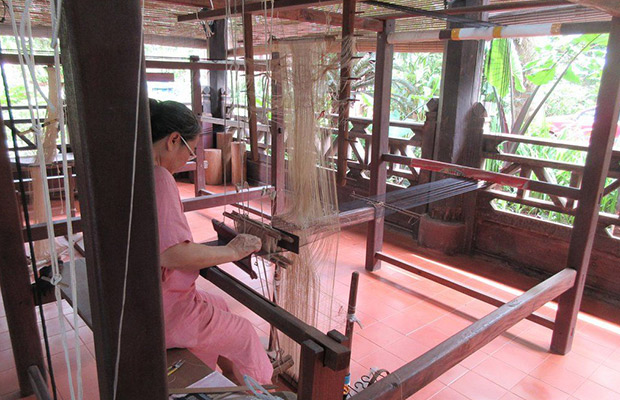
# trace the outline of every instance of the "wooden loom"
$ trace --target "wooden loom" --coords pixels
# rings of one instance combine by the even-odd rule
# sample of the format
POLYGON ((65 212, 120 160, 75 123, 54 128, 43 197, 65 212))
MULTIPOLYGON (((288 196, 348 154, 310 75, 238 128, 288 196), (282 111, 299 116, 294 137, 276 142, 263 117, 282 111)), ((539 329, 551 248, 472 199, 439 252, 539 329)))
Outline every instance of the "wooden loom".
MULTIPOLYGON (((74 101, 74 115, 89 125, 83 128, 84 134, 92 143, 80 140, 77 128, 75 146, 84 154, 77 159, 82 175, 80 186, 84 208, 89 211, 83 222, 91 244, 98 242, 101 246, 87 246, 89 261, 89 278, 92 289, 90 296, 95 306, 93 331, 96 339, 98 369, 102 398, 111 398, 111 368, 113 361, 115 331, 101 322, 105 319, 113 320, 118 317, 118 266, 120 259, 113 249, 119 244, 113 241, 120 231, 106 222, 112 220, 123 221, 124 215, 113 209, 118 199, 105 193, 123 180, 124 158, 129 159, 130 137, 119 137, 114 153, 106 152, 106 116, 89 114, 87 109, 99 110, 110 105, 105 95, 107 84, 123 78, 124 97, 131 99, 135 82, 127 71, 133 71, 133 64, 124 60, 103 73, 101 83, 89 81, 87 70, 98 71, 97 61, 83 55, 102 37, 118 42, 127 54, 137 54, 138 42, 125 39, 137 37, 138 27, 132 15, 137 15, 138 5, 128 2, 111 2, 99 5, 108 12, 96 15, 88 12, 92 5, 67 2, 69 6, 69 19, 64 28, 71 47, 67 53, 68 73, 79 82, 84 82, 84 93, 76 93, 72 87, 69 96, 85 100, 80 103, 74 101), (71 15, 80 15, 93 30, 84 33, 75 28, 71 15), (118 166, 102 168, 111 159, 119 159, 118 166), (98 279, 100 270, 109 271, 108 279, 98 279), (95 23, 101 18, 106 19, 107 24, 95 23), (107 173, 95 177, 94 171, 107 173), (90 189, 85 182, 92 182, 90 189)), ((618 72, 607 67, 603 75, 597 117, 591 148, 592 157, 588 158, 584 186, 578 196, 579 206, 569 258, 569 268, 532 290, 490 315, 413 362, 394 372, 393 376, 360 394, 358 398, 396 398, 396 391, 408 394, 415 392, 426 382, 471 349, 470 344, 477 348, 485 341, 532 311, 547 298, 568 290, 561 300, 552 347, 559 352, 568 351, 585 279, 592 237, 591 232, 604 168, 609 159, 609 134, 616 118, 619 81, 618 72)), ((148 319, 130 309, 133 322, 128 330, 151 329, 154 335, 150 343, 133 342, 131 352, 139 362, 128 359, 124 366, 136 374, 120 378, 119 391, 125 397, 164 398, 166 391, 161 367, 165 365, 160 353, 163 343, 157 333, 161 325, 158 308, 150 304, 141 304, 137 309, 144 314, 145 307, 152 317, 148 319), (138 388, 135 382, 137 377, 149 384, 138 388)), ((32 301, 27 290, 17 291, 25 277, 17 275, 19 268, 2 270, 16 276, 13 287, 3 287, 5 302, 7 293, 15 294, 15 298, 24 300, 19 319, 16 313, 7 311, 7 318, 12 327, 23 327, 22 346, 15 346, 21 382, 28 386, 24 372, 29 365, 39 365, 43 371, 40 352, 26 343, 38 343, 36 323, 28 306, 32 301)), ((152 205, 147 196, 139 194, 137 201, 141 220, 146 221, 140 229, 141 233, 132 251, 137 267, 156 277, 156 260, 143 255, 155 254, 153 243, 152 205)), ((383 214, 370 208, 351 212, 344 216, 350 222, 371 221, 372 236, 369 240, 369 269, 375 268, 377 261, 398 262, 381 252, 383 214)), ((322 376, 336 377, 337 372, 322 368, 329 360, 340 357, 322 347, 317 338, 307 345, 307 387, 328 386, 320 381, 322 376)), ((379 191, 385 165, 388 160, 385 137, 373 134, 373 191, 379 191)), ((385 66, 386 56, 390 56, 390 48, 380 35, 377 69, 379 88, 376 104, 383 108, 389 95, 385 66)), ((20 258, 21 230, 10 215, 2 214, 13 233, 5 249, 14 249, 7 258, 20 265, 26 261, 20 258)), ((620 65, 618 44, 620 35, 620 22, 617 18, 613 20, 608 64, 620 65)), ((157 300, 157 279, 144 279, 143 273, 140 277, 130 276, 129 284, 140 288, 157 300)), ((258 299, 256 307, 266 315, 274 316, 273 305, 258 299)), ((386 131, 386 113, 376 112, 377 132, 386 131)), ((242 286, 223 275, 221 286, 231 284, 235 291, 243 292, 242 286)), ((209 201, 200 199, 185 203, 196 210, 209 201)), ((12 191, 2 190, 3 204, 9 204, 14 195, 12 191)), ((148 176, 149 160, 139 162, 139 171, 148 176)), ((310 337, 298 327, 288 327, 299 334, 299 340, 310 337)), ((469 289, 445 279, 447 285, 465 292, 469 289)), ((149 191, 148 178, 138 182, 144 193, 149 191)), ((418 269, 414 271, 437 281, 441 278, 418 269)), ((102 46, 100 53, 102 58, 115 56, 102 46)), ((123 109, 132 109, 131 104, 119 104, 119 116, 123 109)), ((284 326, 289 323, 284 316, 275 316, 284 326)), ((252 299, 253 293, 243 293, 239 298, 252 299)), ((383 30, 393 30, 393 24, 386 22, 383 30)), ((141 137, 143 148, 148 148, 148 142, 141 137)), ((133 112, 126 119, 132 123, 135 116, 133 112)), ((414 268, 402 262, 402 268, 414 268)), ((7 281, 4 275, 0 281, 4 285, 7 281)), ((140 123, 147 124, 144 114, 140 123)))

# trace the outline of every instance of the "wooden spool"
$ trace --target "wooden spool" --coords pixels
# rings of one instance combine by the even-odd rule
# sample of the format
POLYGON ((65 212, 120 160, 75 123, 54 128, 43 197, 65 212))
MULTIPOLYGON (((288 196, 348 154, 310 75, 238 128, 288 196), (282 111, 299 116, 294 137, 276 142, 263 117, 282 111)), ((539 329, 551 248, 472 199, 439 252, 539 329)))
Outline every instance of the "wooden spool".
POLYGON ((217 148, 222 151, 222 169, 226 182, 230 181, 231 177, 231 154, 230 150, 233 137, 233 132, 218 132, 216 138, 216 142, 217 148))
POLYGON ((222 184, 222 151, 219 149, 205 149, 204 152, 205 161, 209 164, 205 170, 205 180, 206 184, 211 185, 218 185, 222 184))
POLYGON ((246 164, 245 160, 246 150, 246 142, 231 142, 231 162, 232 172, 231 174, 232 184, 237 185, 243 185, 246 179, 246 164))

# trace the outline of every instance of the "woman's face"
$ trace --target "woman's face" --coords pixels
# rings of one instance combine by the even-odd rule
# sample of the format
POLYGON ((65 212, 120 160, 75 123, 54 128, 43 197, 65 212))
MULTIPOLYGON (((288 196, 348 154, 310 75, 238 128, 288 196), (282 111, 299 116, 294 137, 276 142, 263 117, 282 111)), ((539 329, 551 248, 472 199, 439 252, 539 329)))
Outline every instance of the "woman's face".
POLYGON ((172 133, 178 135, 174 149, 174 162, 175 160, 174 170, 177 171, 186 165, 188 161, 195 159, 196 156, 195 151, 198 140, 198 136, 190 140, 183 139, 181 135, 177 133, 172 133))

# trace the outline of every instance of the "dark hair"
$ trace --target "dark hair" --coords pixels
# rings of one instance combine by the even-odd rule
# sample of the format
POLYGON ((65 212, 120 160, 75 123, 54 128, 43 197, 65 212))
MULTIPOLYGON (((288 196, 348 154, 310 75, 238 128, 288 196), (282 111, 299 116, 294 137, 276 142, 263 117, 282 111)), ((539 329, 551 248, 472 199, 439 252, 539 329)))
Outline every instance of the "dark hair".
POLYGON ((153 143, 166 137, 173 132, 178 132, 185 140, 191 140, 195 138, 201 130, 201 125, 198 119, 188 107, 176 101, 160 101, 153 99, 149 99, 152 139, 153 143))

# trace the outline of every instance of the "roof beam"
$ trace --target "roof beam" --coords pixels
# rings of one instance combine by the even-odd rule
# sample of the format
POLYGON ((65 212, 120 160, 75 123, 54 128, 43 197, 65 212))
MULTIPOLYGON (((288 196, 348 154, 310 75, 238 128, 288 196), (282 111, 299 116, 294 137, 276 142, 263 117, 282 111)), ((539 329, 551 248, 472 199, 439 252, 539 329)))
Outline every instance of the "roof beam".
MULTIPOLYGON (((323 6, 337 4, 341 3, 341 0, 326 0, 322 1, 312 0, 271 0, 273 6, 267 3, 260 2, 243 5, 239 0, 230 6, 231 13, 227 14, 230 16, 240 16, 242 12, 255 14, 263 11, 266 3, 267 11, 272 9, 279 11, 286 11, 302 9, 314 6, 323 6)), ((205 10, 195 13, 178 16, 178 21, 182 22, 198 20, 209 20, 224 19, 227 13, 225 8, 218 8, 211 10, 205 10)))
POLYGON ((620 17, 620 0, 569 0, 570 2, 586 7, 597 9, 609 14, 613 16, 620 17))
MULTIPOLYGON (((273 15, 277 18, 300 21, 301 22, 309 22, 319 24, 341 26, 343 19, 343 15, 339 13, 319 11, 320 10, 306 9, 298 9, 300 10, 279 11, 273 15)), ((354 28, 362 30, 366 30, 374 32, 381 32, 383 28, 383 24, 380 20, 372 18, 362 18, 356 17, 354 23, 354 28)))
MULTIPOLYGON (((491 13, 508 11, 512 11, 536 8, 543 8, 554 7, 571 4, 571 0, 536 0, 532 1, 517 1, 497 3, 478 6, 473 6, 457 7, 434 11, 433 13, 449 15, 458 15, 474 13, 487 12, 491 13)), ((408 18, 421 16, 421 13, 411 13, 402 12, 398 13, 381 15, 382 19, 389 19, 408 18)))

